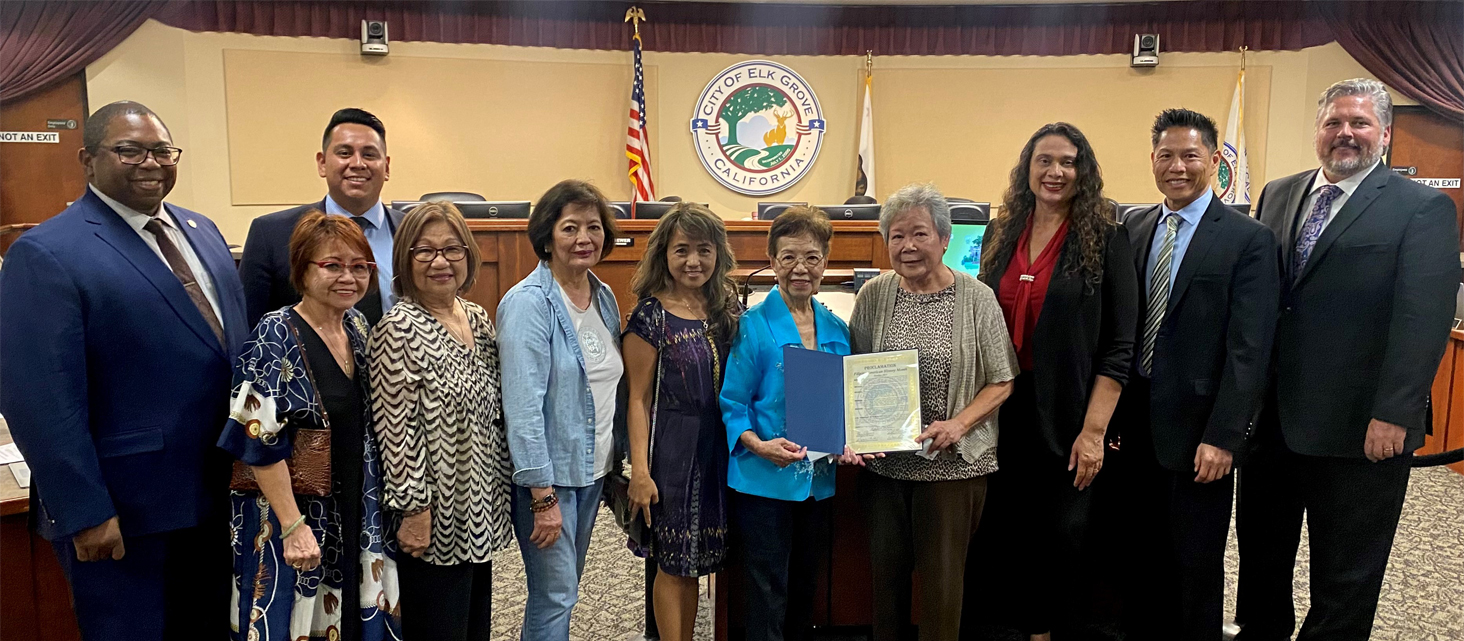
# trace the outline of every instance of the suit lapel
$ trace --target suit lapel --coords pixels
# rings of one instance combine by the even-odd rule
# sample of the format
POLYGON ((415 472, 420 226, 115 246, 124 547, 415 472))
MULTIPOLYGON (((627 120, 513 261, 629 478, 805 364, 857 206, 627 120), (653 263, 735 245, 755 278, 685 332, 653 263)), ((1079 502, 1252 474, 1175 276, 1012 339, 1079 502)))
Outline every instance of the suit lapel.
POLYGON ((1224 206, 1218 197, 1212 197, 1210 204, 1198 224, 1186 249, 1172 287, 1167 306, 1166 318, 1171 317, 1171 312, 1177 307, 1196 271, 1214 243, 1214 238, 1222 219, 1224 206))
MULTIPOLYGON (((1144 276, 1146 272, 1148 259, 1162 206, 1156 206, 1138 213, 1134 228, 1137 234, 1132 240, 1135 267, 1141 281, 1145 280, 1144 276)), ((1147 282, 1141 282, 1141 296, 1147 296, 1147 282)))
POLYGON ((1298 227, 1301 223, 1301 206, 1309 187, 1317 174, 1313 172, 1303 175, 1292 185, 1287 195, 1284 211, 1280 212, 1282 225, 1283 247, 1289 266, 1296 241, 1298 231, 1298 227))
MULTIPOLYGON (((228 246, 213 242, 203 227, 198 225, 192 212, 164 204, 179 223, 180 229, 188 240, 201 264, 208 272, 213 285, 219 309, 219 321, 225 333, 225 340, 233 345, 237 337, 230 335, 230 324, 225 320, 231 317, 231 310, 228 306, 230 298, 225 295, 222 279, 228 277, 235 270, 232 257, 227 251, 219 252, 220 247, 226 250, 228 246)), ((220 346, 220 354, 226 356, 227 346, 220 346)), ((212 331, 207 335, 212 337, 212 331)))
POLYGON ((88 189, 82 201, 88 204, 87 221, 99 226, 95 234, 104 242, 115 249, 145 277, 171 307, 181 322, 188 327, 203 341, 223 355, 222 347, 185 290, 182 283, 169 267, 116 212, 88 189))
POLYGON ((1324 257, 1339 235, 1345 232, 1348 227, 1355 222, 1366 209, 1380 194, 1391 174, 1391 169, 1380 162, 1348 198, 1337 214, 1326 226, 1312 251, 1302 272, 1297 278, 1298 284, 1314 271, 1316 266, 1324 257))

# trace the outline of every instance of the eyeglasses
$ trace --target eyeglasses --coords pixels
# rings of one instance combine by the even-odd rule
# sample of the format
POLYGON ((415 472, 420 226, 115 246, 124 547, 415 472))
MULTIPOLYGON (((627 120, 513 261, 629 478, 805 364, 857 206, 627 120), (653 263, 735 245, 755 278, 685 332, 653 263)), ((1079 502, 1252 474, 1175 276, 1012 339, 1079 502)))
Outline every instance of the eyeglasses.
POLYGON ((371 276, 376 267, 376 263, 372 262, 353 263, 348 265, 340 262, 330 261, 310 261, 314 264, 326 272, 327 276, 338 277, 349 270, 352 277, 359 279, 365 279, 371 276))
POLYGON ((451 245, 440 248, 436 248, 425 246, 411 247, 411 255, 414 261, 425 263, 432 263, 439 254, 450 262, 457 262, 463 260, 467 254, 467 247, 460 245, 451 245))
POLYGON ((804 265, 808 269, 815 269, 826 259, 822 256, 817 254, 811 254, 800 258, 800 257, 789 254, 777 257, 777 262, 783 269, 791 269, 800 264, 804 265))
POLYGON ((161 166, 173 166, 178 163, 183 152, 181 148, 166 146, 161 146, 150 149, 132 145, 119 145, 109 148, 113 153, 117 155, 122 163, 130 165, 139 165, 144 163, 149 155, 161 166))

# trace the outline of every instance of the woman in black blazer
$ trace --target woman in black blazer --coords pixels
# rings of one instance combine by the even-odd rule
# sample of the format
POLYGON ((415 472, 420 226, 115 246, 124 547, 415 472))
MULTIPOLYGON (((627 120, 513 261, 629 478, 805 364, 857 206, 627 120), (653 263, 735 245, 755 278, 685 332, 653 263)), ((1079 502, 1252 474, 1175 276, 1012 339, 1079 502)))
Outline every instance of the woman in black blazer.
POLYGON ((1098 563, 1081 556, 1092 499, 1088 488, 1103 465, 1105 431, 1128 373, 1133 355, 1138 295, 1131 245, 1114 220, 1114 206, 1102 195, 1103 183, 1094 152, 1084 135, 1069 123, 1052 123, 1039 129, 1024 147, 1004 198, 1003 215, 991 223, 983 241, 981 279, 997 293, 1022 366, 1012 394, 999 411, 999 479, 993 479, 994 526, 1004 555, 1020 565, 1002 586, 1016 601, 1010 611, 1019 619, 1013 622, 1035 641, 1050 639, 1052 630, 1072 627, 1086 588, 1097 579, 1098 563))

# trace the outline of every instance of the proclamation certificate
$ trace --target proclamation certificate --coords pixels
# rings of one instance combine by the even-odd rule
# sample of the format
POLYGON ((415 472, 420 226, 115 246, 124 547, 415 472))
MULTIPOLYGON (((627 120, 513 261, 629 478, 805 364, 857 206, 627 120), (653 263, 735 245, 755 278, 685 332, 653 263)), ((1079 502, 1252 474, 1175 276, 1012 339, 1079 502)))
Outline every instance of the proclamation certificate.
POLYGON ((856 454, 920 450, 922 445, 915 438, 922 432, 918 353, 915 349, 848 356, 844 358, 845 428, 846 443, 856 454))

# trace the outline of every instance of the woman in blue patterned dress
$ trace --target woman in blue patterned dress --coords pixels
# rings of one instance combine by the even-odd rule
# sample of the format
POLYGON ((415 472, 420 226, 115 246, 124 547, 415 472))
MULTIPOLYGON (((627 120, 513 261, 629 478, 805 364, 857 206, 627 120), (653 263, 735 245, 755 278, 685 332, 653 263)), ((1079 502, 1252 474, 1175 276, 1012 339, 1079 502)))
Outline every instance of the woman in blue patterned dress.
POLYGON ((264 315, 236 365, 230 416, 218 444, 252 469, 260 490, 232 492, 233 598, 230 621, 234 641, 295 641, 300 639, 383 641, 400 639, 394 538, 390 520, 380 510, 381 473, 378 452, 370 426, 366 352, 368 328, 362 314, 352 308, 375 284, 375 269, 371 249, 359 227, 346 218, 309 212, 298 222, 290 241, 293 286, 303 295, 300 303, 264 315), (295 493, 291 478, 293 443, 300 427, 330 430, 330 492, 326 497, 295 493))
POLYGON ((728 455, 718 399, 724 366, 741 309, 729 274, 736 266, 722 221, 703 205, 683 202, 669 211, 657 224, 631 284, 639 300, 629 319, 623 344, 630 395, 628 413, 631 465, 630 495, 633 513, 643 513, 650 526, 649 539, 630 546, 637 554, 654 558, 658 567, 653 590, 655 618, 662 640, 691 641, 699 595, 696 578, 719 570, 727 550, 726 476, 728 455))

